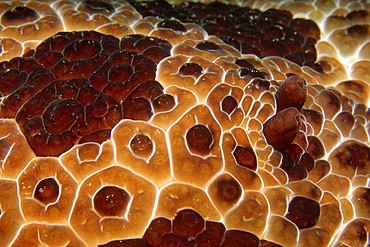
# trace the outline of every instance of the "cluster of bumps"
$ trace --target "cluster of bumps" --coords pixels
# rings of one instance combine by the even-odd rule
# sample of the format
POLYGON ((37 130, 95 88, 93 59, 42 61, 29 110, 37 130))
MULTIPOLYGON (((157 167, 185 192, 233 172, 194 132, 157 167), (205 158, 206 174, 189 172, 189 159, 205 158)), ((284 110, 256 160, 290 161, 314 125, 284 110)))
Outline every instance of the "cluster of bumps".
MULTIPOLYGON (((0 246, 200 246, 367 246, 370 241, 370 149, 369 145, 370 111, 367 105, 370 97, 370 82, 365 72, 359 72, 368 62, 369 45, 364 43, 360 54, 365 59, 353 67, 352 80, 348 77, 346 67, 330 54, 323 55, 317 50, 329 44, 319 43, 322 33, 315 21, 294 17, 289 11, 270 8, 265 11, 235 5, 192 3, 170 4, 164 1, 136 2, 91 0, 79 1, 45 1, 5 2, 0 4, 1 22, 0 105, 0 246)), ((342 11, 353 25, 345 28, 359 42, 370 35, 368 22, 370 15, 363 3, 364 10, 342 11)), ((329 11, 331 1, 314 1, 315 15, 319 18, 320 8, 329 11)), ((332 25, 339 19, 332 17, 327 20, 332 25)), ((343 49, 336 56, 351 54, 343 49)))

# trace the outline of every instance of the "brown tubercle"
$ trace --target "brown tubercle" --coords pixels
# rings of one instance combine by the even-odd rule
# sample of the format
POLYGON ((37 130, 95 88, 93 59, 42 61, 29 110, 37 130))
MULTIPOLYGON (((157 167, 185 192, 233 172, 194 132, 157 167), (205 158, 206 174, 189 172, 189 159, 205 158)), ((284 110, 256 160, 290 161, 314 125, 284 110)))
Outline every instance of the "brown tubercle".
POLYGON ((199 65, 195 63, 186 63, 182 65, 179 70, 179 73, 183 75, 191 75, 197 78, 197 77, 203 73, 203 68, 199 65))
POLYGON ((34 194, 34 198, 44 205, 47 205, 55 202, 57 199, 59 195, 59 186, 57 182, 56 182, 54 178, 47 178, 40 181, 35 189, 34 194))
POLYGON ((282 84, 277 92, 276 91, 275 97, 277 105, 277 112, 289 107, 294 107, 298 109, 300 111, 306 101, 307 93, 306 83, 304 79, 299 76, 293 75, 289 77, 288 77, 282 84))
POLYGON ((138 134, 140 135, 135 135, 132 139, 130 143, 130 147, 133 153, 136 155, 144 157, 147 157, 151 155, 153 150, 153 144, 149 137, 148 136, 143 134, 138 134))
POLYGON ((68 216, 73 206, 74 196, 77 190, 78 185, 71 175, 67 172, 56 158, 41 158, 39 157, 32 160, 20 174, 17 181, 18 187, 18 192, 20 203, 20 208, 25 220, 35 222, 51 224, 66 224, 68 220, 68 216))
POLYGON ((213 139, 212 135, 210 131, 206 126, 202 125, 195 125, 187 131, 186 138, 188 146, 191 152, 196 153, 194 154, 206 155, 210 152, 210 148, 213 141, 213 139))
POLYGON ((216 178, 210 185, 207 190, 208 194, 218 209, 221 213, 225 213, 237 204, 240 199, 242 195, 242 188, 236 179, 227 173, 223 173, 216 178))
POLYGON ((288 212, 285 217, 287 218, 297 225, 298 228, 301 229, 309 228, 313 226, 318 222, 320 215, 320 208, 319 203, 311 199, 304 197, 300 196, 296 196, 290 201, 289 205, 288 212))
POLYGON ((114 186, 105 186, 96 193, 94 197, 94 209, 102 216, 110 217, 114 216, 118 217, 122 217, 126 210, 128 204, 130 200, 130 196, 124 189, 114 186))
POLYGON ((113 239, 121 239, 130 236, 141 236, 145 228, 150 221, 153 211, 156 194, 156 187, 145 179, 120 166, 114 165, 93 174, 80 183, 79 190, 76 196, 76 202, 71 212, 71 218, 69 224, 77 235, 89 246, 97 246, 98 244, 107 242, 113 239), (96 198, 106 202, 97 206, 96 198), (121 194, 123 191, 122 187, 127 194, 125 195, 121 194), (116 196, 122 199, 115 200, 116 196), (100 210, 99 206, 103 206, 100 210))
POLYGON ((268 143, 278 150, 281 151, 285 150, 291 143, 293 141, 299 130, 301 125, 301 120, 299 111, 295 108, 289 107, 275 114, 274 116, 267 120, 264 124, 263 132, 268 143))
POLYGON ((40 17, 39 13, 34 10, 29 8, 25 6, 18 6, 9 10, 2 14, 1 19, 1 24, 5 26, 17 26, 26 22, 32 22, 36 20, 40 17))
POLYGON ((252 147, 247 147, 237 146, 233 154, 236 160, 239 165, 250 169, 255 171, 256 169, 257 171, 257 158, 255 153, 252 147))
POLYGON ((179 211, 172 223, 173 232, 176 234, 180 235, 188 239, 190 238, 194 238, 203 230, 205 226, 205 222, 201 215, 193 210, 185 210, 187 209, 179 211))

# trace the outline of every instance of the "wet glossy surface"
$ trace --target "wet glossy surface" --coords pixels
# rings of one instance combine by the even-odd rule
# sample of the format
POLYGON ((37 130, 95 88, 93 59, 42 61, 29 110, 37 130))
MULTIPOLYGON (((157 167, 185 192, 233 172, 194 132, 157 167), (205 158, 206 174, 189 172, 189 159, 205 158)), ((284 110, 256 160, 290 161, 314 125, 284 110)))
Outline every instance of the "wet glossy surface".
POLYGON ((316 0, 311 2, 287 1, 276 3, 257 0, 237 3, 181 3, 177 1, 134 2, 103 0, 53 0, 18 2, 11 0, 0 2, 0 164, 0 230, 1 246, 61 246, 151 246, 364 246, 368 243, 369 215, 369 162, 370 80, 366 69, 369 62, 369 5, 363 1, 336 1, 316 0))

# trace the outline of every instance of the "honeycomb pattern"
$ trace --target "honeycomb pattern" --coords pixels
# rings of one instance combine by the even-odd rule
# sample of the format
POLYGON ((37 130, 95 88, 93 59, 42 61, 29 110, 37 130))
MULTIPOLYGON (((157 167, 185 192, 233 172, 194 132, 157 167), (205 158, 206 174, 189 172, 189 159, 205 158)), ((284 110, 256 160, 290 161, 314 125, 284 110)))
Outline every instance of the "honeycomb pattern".
POLYGON ((0 246, 224 246, 334 246, 367 246, 370 242, 370 109, 369 44, 370 22, 369 5, 366 1, 326 0, 298 1, 243 1, 215 2, 92 0, 7 0, 0 3, 0 237, 0 246))

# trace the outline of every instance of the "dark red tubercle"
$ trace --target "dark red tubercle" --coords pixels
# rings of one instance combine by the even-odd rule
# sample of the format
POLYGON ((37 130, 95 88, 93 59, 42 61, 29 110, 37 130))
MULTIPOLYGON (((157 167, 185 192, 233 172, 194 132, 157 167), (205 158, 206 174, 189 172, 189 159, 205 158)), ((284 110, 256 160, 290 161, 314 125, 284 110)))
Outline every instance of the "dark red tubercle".
POLYGON ((292 221, 292 222, 296 224, 299 229, 304 229, 312 227, 318 222, 320 215, 320 207, 319 203, 311 199, 304 197, 300 196, 296 196, 290 201, 288 209, 288 212, 285 217, 292 221))
POLYGON ((218 45, 211 41, 204 41, 200 43, 195 46, 195 48, 199 49, 200 50, 206 51, 215 50, 221 50, 221 49, 218 45))
MULTIPOLYGON (((171 45, 168 41, 143 35, 128 35, 120 40, 114 36, 101 34, 95 31, 82 31, 80 32, 61 32, 45 40, 33 51, 26 54, 27 57, 13 59, 9 61, 0 63, 0 95, 4 98, 0 110, 0 116, 4 118, 15 118, 32 149, 39 156, 58 156, 78 143, 84 143, 90 141, 101 143, 109 139, 111 130, 122 118, 146 121, 150 119, 154 112, 171 110, 175 105, 173 95, 163 95, 163 86, 155 80, 157 63, 162 59, 170 55, 171 45)), ((85 1, 84 5, 96 8, 105 8, 102 4, 96 1, 85 1)))
POLYGON ((165 20, 160 22, 157 24, 157 28, 162 28, 171 29, 175 31, 183 32, 183 33, 187 32, 187 28, 182 24, 178 21, 174 19, 168 19, 170 20, 165 20))
POLYGON ((190 208, 179 210, 173 219, 168 219, 164 217, 160 217, 153 219, 147 228, 142 238, 133 239, 117 240, 98 246, 101 247, 119 247, 130 246, 135 247, 140 246, 144 247, 149 246, 153 247, 172 246, 176 246, 193 247, 197 246, 206 247, 213 247, 244 246, 259 247, 263 242, 264 246, 281 246, 272 242, 264 240, 260 240, 257 236, 249 232, 235 229, 227 230, 223 223, 206 220, 197 212, 190 208))
MULTIPOLYGON (((315 44, 320 39, 320 30, 317 24, 310 20, 297 18, 293 19, 293 14, 285 10, 269 9, 263 12, 247 7, 242 7, 235 5, 227 5, 219 2, 206 4, 188 2, 176 5, 171 5, 164 1, 154 3, 151 1, 129 1, 143 17, 152 16, 156 16, 164 20, 157 24, 157 28, 167 28, 179 32, 186 32, 187 30, 183 24, 188 23, 194 23, 199 25, 204 28, 209 35, 214 35, 243 54, 253 54, 261 58, 269 56, 276 56, 285 57, 294 62, 302 66, 304 63, 321 73, 320 67, 311 63, 317 60, 315 44)), ((218 50, 217 45, 208 43, 209 44, 198 44, 197 48, 203 50, 218 50)))
POLYGON ((52 72, 41 65, 38 61, 33 58, 21 58, 17 57, 5 62, 0 63, 0 90, 1 94, 4 98, 0 107, 0 117, 5 118, 14 118, 19 108, 31 97, 50 83, 55 80, 55 76, 52 72))
POLYGON ((150 59, 156 63, 157 63, 166 57, 170 56, 171 54, 172 45, 167 41, 154 37, 149 37, 144 35, 136 34, 131 35, 127 35, 121 39, 120 48, 122 50, 131 50, 142 54, 150 59))

